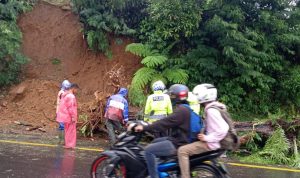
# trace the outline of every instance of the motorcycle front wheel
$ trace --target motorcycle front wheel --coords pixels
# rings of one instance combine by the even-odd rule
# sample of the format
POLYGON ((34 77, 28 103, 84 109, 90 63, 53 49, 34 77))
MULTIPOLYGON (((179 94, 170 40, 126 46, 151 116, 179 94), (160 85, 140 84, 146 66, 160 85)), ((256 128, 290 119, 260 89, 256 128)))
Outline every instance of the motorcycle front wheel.
POLYGON ((125 166, 121 163, 115 164, 111 164, 110 161, 109 157, 103 155, 94 160, 94 161, 91 168, 91 177, 94 178, 126 178, 126 170, 125 166))
POLYGON ((222 178, 222 176, 216 169, 209 165, 200 165, 196 167, 193 167, 191 170, 191 178, 222 178))

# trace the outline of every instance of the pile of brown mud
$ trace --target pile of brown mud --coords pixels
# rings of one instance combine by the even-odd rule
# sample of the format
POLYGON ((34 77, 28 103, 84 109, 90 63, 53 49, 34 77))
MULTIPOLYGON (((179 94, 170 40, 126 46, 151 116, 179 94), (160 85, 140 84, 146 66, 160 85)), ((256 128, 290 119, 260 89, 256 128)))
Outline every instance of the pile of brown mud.
POLYGON ((53 121, 55 117, 56 96, 59 90, 60 82, 68 78, 71 82, 78 83, 81 89, 78 95, 78 100, 79 108, 93 103, 95 90, 106 94, 112 94, 116 88, 116 76, 118 86, 126 87, 129 85, 134 73, 140 66, 140 59, 125 51, 126 45, 130 43, 130 39, 122 37, 111 37, 111 48, 113 55, 112 59, 108 59, 103 54, 90 51, 87 46, 87 43, 82 34, 82 25, 80 24, 78 16, 71 12, 49 4, 41 2, 34 7, 32 11, 22 15, 18 20, 18 24, 23 34, 23 39, 22 50, 25 55, 30 58, 30 62, 25 66, 21 75, 23 79, 21 83, 15 86, 11 87, 7 95, 0 99, 0 123, 1 127, 9 127, 14 125, 14 121, 20 121, 36 125, 44 125, 46 130, 51 130, 57 126, 53 121))

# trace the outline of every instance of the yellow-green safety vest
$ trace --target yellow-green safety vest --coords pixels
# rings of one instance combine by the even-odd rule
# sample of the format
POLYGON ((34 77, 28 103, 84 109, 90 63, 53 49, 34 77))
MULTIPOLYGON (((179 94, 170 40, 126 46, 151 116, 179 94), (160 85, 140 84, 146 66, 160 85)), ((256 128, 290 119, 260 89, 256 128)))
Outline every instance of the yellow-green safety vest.
POLYGON ((152 123, 172 113, 173 112, 172 105, 169 95, 165 94, 161 91, 160 90, 158 91, 154 91, 154 93, 152 95, 148 96, 144 112, 145 116, 144 120, 148 122, 152 123))
POLYGON ((196 96, 191 92, 188 93, 188 97, 187 101, 188 101, 191 108, 195 113, 199 115, 200 113, 200 105, 196 96))

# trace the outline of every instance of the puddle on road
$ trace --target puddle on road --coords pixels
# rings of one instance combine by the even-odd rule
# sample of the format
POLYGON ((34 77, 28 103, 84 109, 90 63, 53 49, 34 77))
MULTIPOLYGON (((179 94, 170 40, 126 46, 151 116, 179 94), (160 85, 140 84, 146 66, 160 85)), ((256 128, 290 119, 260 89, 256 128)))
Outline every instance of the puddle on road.
POLYGON ((93 161, 100 153, 92 151, 70 150, 59 147, 42 147, 19 145, 14 144, 0 143, 0 158, 1 162, 0 167, 0 177, 21 177, 19 178, 30 177, 62 178, 75 177, 89 177, 89 173, 90 167, 93 161))

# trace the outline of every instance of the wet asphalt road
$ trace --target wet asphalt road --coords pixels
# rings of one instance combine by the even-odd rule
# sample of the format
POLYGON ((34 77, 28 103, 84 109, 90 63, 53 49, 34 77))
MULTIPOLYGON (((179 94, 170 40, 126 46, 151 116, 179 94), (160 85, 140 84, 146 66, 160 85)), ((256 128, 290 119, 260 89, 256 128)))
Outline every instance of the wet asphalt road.
POLYGON ((4 144, 0 143, 0 178, 8 178, 12 177, 19 178, 63 178, 67 177, 82 178, 89 177, 89 169, 92 161, 99 153, 92 151, 70 150, 66 150, 60 147, 53 148, 45 147, 38 147, 19 145, 3 143, 4 144))
MULTIPOLYGON (((100 152, 95 151, 73 150, 66 150, 61 147, 33 146, 23 145, 12 143, 6 143, 0 142, 0 178, 70 178, 88 178, 90 166, 92 162, 100 152)), ((227 166, 232 178, 300 178, 300 173, 296 173, 285 171, 278 171, 262 169, 247 168, 227 165, 227 166)))

